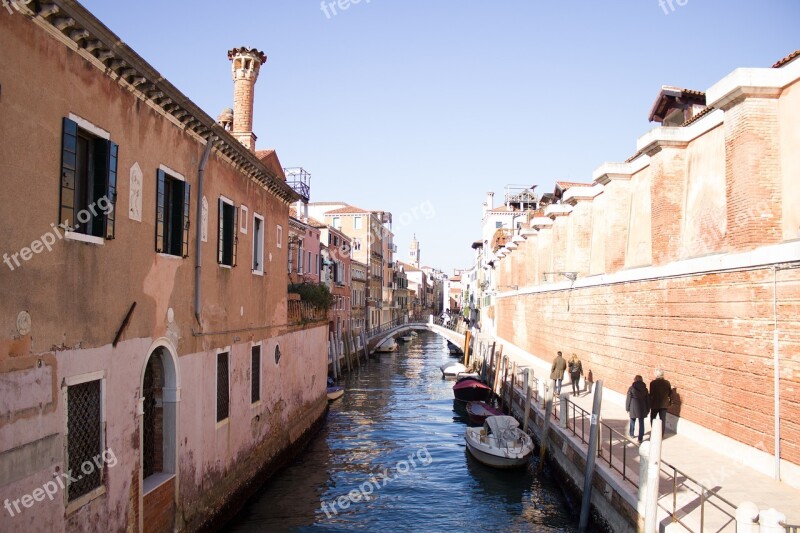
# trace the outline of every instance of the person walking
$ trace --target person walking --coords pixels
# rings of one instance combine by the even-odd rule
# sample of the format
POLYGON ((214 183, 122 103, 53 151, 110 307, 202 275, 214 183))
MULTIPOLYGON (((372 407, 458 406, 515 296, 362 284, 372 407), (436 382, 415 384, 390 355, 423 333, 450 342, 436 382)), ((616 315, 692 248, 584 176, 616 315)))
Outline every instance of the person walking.
POLYGON ((580 391, 580 378, 583 374, 582 364, 580 360, 574 352, 570 358, 569 365, 569 372, 571 380, 573 395, 577 396, 580 391))
POLYGON ((556 395, 560 396, 563 377, 567 366, 566 362, 562 355, 562 351, 558 351, 557 355, 552 364, 550 379, 555 382, 554 390, 556 395))
POLYGON ((649 393, 650 405, 651 413, 650 411, 651 430, 654 421, 657 415, 661 418, 662 424, 662 436, 666 430, 666 417, 668 408, 672 403, 671 393, 672 389, 670 382, 664 378, 664 371, 659 368, 655 370, 655 379, 650 382, 649 393))
POLYGON ((626 400, 626 410, 629 414, 630 422, 629 433, 630 437, 634 437, 635 425, 636 421, 639 421, 638 443, 642 443, 644 434, 644 424, 645 418, 649 411, 650 404, 648 390, 641 375, 636 375, 633 383, 628 390, 626 400))

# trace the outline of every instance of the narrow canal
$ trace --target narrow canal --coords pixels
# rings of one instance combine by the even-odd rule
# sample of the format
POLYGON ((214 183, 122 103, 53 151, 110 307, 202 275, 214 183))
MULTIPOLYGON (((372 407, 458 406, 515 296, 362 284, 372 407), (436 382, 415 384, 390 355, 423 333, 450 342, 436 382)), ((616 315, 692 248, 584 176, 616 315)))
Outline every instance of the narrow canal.
POLYGON ((527 471, 500 471, 483 466, 470 457, 464 445, 465 412, 455 408, 450 381, 442 380, 439 366, 450 359, 444 339, 430 332, 421 332, 410 344, 401 344, 398 352, 380 355, 345 379, 346 395, 332 404, 325 427, 294 463, 275 476, 253 497, 226 530, 239 532, 364 530, 371 531, 525 531, 548 532, 577 531, 577 523, 559 489, 547 478, 541 479, 527 471))

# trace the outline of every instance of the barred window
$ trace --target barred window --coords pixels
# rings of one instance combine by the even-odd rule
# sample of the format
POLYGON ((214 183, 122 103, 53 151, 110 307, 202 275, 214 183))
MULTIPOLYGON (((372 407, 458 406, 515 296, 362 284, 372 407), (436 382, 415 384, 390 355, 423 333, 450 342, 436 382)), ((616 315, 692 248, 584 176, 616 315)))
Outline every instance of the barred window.
POLYGON ((102 481, 102 469, 97 468, 93 460, 103 452, 102 433, 101 380, 95 380, 69 386, 67 390, 67 437, 68 441, 67 450, 67 472, 77 481, 69 481, 68 490, 68 500, 72 501, 87 494, 101 485, 102 481), (92 466, 81 469, 87 463, 92 466))
POLYGON ((223 421, 229 417, 229 356, 228 352, 218 353, 217 364, 217 409, 216 418, 217 422, 223 421))
POLYGON ((260 399, 260 386, 261 364, 261 345, 253 346, 251 352, 251 403, 257 403, 260 399))

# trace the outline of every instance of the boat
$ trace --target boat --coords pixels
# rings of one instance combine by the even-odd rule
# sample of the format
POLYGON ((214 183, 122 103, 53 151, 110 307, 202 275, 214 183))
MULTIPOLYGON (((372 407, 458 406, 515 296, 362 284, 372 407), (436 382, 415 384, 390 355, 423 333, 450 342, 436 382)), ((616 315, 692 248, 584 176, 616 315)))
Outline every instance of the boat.
POLYGON ((398 344, 396 343, 394 338, 390 338, 385 341, 379 346, 375 350, 375 352, 385 353, 390 352, 394 352, 398 350, 398 344))
POLYGON ((333 401, 343 396, 344 392, 344 388, 340 386, 333 386, 331 387, 327 387, 327 395, 328 401, 333 401))
POLYGON ((471 455, 480 462, 488 466, 505 469, 516 468, 526 465, 533 450, 532 438, 520 429, 517 420, 509 416, 500 415, 487 417, 483 427, 471 428, 466 429, 465 437, 467 448, 471 455))
POLYGON ((405 335, 398 337, 398 341, 399 340, 403 342, 410 342, 413 340, 413 336, 409 334, 405 335))
POLYGON ((448 362, 439 367, 442 373, 444 378, 451 377, 456 377, 456 375, 462 372, 466 372, 467 368, 463 364, 456 362, 448 362))
POLYGON ((447 340, 447 344, 449 351, 451 355, 463 355, 463 350, 458 346, 454 343, 449 340, 447 340))
POLYGON ((415 330, 411 330, 410 335, 413 337, 417 337, 418 335, 418 334, 415 330))
POLYGON ((492 393, 492 389, 480 380, 474 377, 466 377, 457 381, 453 388, 454 395, 456 399, 464 402, 477 401, 486 401, 492 393))
POLYGON ((477 426, 482 426, 488 416, 500 416, 504 413, 498 409, 493 407, 486 403, 481 401, 467 402, 466 409, 470 423, 477 426))

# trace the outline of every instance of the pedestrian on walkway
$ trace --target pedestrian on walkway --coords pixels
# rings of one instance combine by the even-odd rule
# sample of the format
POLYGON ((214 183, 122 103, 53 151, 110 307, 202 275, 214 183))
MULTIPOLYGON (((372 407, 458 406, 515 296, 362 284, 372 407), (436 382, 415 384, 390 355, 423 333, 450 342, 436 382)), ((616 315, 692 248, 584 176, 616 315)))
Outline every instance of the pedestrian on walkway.
POLYGON ((626 399, 626 410, 629 414, 630 422, 629 433, 630 437, 634 437, 635 423, 638 419, 639 423, 638 442, 642 443, 644 434, 644 420, 649 411, 650 404, 647 386, 644 384, 642 375, 636 375, 633 384, 629 387, 626 399))
POLYGON ((661 418, 662 424, 662 435, 666 432, 666 419, 667 411, 672 402, 671 394, 672 390, 670 382, 664 378, 664 371, 658 367, 655 371, 655 379, 650 382, 649 393, 651 413, 650 412, 651 428, 657 415, 661 418))
POLYGON ((558 350, 557 355, 552 364, 550 379, 555 382, 554 390, 556 395, 560 396, 563 377, 567 366, 566 362, 562 355, 562 352, 558 350))
POLYGON ((592 393, 593 383, 594 382, 592 370, 590 369, 589 368, 588 372, 584 381, 585 388, 586 390, 586 394, 590 394, 592 393))
POLYGON ((580 391, 579 382, 580 384, 580 378, 583 374, 582 364, 580 360, 577 355, 573 353, 569 362, 569 372, 571 380, 573 395, 577 396, 580 391))

